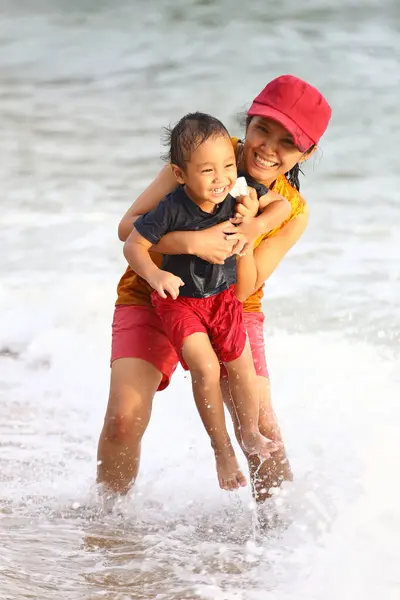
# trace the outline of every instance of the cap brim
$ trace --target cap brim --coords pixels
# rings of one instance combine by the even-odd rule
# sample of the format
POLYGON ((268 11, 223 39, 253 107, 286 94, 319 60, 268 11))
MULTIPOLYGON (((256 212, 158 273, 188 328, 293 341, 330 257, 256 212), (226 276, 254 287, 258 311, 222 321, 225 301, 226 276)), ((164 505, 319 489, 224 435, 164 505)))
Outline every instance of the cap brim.
POLYGON ((300 151, 303 152, 307 151, 314 143, 314 142, 295 122, 283 113, 269 106, 254 101, 248 112, 248 115, 253 116, 258 116, 272 119, 282 125, 293 137, 294 142, 300 151))

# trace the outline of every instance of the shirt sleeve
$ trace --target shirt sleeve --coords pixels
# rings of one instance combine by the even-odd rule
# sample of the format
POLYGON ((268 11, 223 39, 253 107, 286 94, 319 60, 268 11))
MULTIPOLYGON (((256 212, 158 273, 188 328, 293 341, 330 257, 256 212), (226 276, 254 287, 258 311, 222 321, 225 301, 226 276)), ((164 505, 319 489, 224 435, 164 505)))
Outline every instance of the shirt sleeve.
POLYGON ((175 203, 168 195, 155 209, 139 217, 134 223, 134 227, 140 235, 153 244, 157 244, 163 236, 173 229, 174 218, 175 214, 175 203))
POLYGON ((244 176, 249 187, 251 187, 255 189, 257 194, 258 199, 262 196, 266 195, 268 192, 268 188, 262 184, 257 181, 252 177, 246 173, 242 172, 238 173, 238 177, 240 176, 244 176))

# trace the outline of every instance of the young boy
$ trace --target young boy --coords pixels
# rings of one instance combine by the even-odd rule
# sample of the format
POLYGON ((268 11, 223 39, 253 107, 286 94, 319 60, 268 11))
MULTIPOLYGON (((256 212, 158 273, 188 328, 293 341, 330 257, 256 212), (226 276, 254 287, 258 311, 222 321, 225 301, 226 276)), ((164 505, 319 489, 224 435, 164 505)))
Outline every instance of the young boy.
MULTIPOLYGON (((169 231, 206 229, 233 217, 236 200, 229 194, 237 179, 236 160, 231 140, 226 129, 220 121, 204 113, 192 113, 182 118, 169 134, 170 150, 168 156, 175 177, 180 186, 161 201, 157 208, 138 219, 126 244, 125 253, 133 270, 147 281, 153 289, 152 302, 163 324, 164 329, 178 353, 184 368, 190 370, 195 401, 214 450, 220 487, 228 489, 247 484, 240 470, 227 432, 220 386, 220 360, 226 365, 232 395, 240 424, 243 447, 248 453, 255 453, 266 459, 279 446, 262 436, 258 428, 259 406, 254 366, 243 322, 242 306, 233 293, 236 280, 236 256, 229 257, 223 265, 214 265, 192 255, 164 255, 161 270, 150 259, 149 250, 169 231)), ((258 183, 260 210, 266 205, 267 188, 258 183)))

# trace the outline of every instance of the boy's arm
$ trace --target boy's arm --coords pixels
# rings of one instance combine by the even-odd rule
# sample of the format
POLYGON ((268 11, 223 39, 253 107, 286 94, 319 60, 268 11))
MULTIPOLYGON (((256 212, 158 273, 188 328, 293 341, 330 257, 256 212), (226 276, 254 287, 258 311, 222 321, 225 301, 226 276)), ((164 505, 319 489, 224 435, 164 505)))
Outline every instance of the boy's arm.
MULTIPOLYGON (((288 217, 292 208, 290 202, 285 198, 279 194, 270 191, 258 199, 258 216, 253 217, 255 202, 254 196, 255 192, 252 188, 249 188, 249 193, 250 199, 247 203, 250 209, 241 209, 241 203, 245 198, 242 199, 237 208, 237 213, 243 217, 238 225, 238 232, 243 233, 246 237, 256 239, 260 236, 271 231, 283 223, 288 217)), ((242 205, 246 208, 246 202, 242 205)))
POLYGON ((125 257, 132 269, 140 276, 148 282, 151 287, 155 287, 152 285, 153 279, 157 276, 159 269, 152 260, 149 251, 152 245, 153 244, 144 237, 135 229, 132 230, 124 244, 123 251, 125 257))
POLYGON ((260 213, 256 218, 259 227, 261 231, 261 234, 269 232, 277 227, 290 216, 291 209, 291 205, 289 201, 278 193, 270 190, 269 192, 259 198, 259 207, 260 213))
POLYGON ((290 203, 287 199, 273 191, 269 191, 258 199, 255 189, 249 187, 249 195, 239 198, 236 210, 237 220, 236 220, 238 233, 242 233, 245 237, 251 240, 255 240, 261 235, 265 234, 279 226, 289 216, 291 209, 290 203))
POLYGON ((160 202, 156 208, 148 213, 139 217, 135 222, 134 229, 129 235, 124 245, 124 255, 133 270, 147 281, 151 287, 157 291, 161 297, 166 298, 166 291, 175 299, 179 294, 179 287, 184 284, 180 278, 168 272, 159 269, 152 261, 149 251, 153 244, 157 244, 164 235, 173 228, 176 222, 176 203, 170 198, 166 198, 160 202))
POLYGON ((149 253, 152 243, 145 238, 135 229, 130 234, 124 245, 124 255, 129 264, 134 271, 149 283, 152 288, 157 291, 162 298, 167 298, 166 292, 175 300, 179 294, 179 289, 184 283, 180 278, 166 271, 159 269, 152 260, 149 253))

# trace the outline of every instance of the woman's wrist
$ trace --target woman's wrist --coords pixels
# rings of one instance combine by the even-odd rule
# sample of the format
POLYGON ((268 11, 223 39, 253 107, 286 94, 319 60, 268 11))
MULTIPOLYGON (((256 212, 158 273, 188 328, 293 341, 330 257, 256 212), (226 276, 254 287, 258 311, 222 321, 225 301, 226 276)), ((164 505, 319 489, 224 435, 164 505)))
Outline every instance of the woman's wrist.
POLYGON ((197 248, 196 242, 197 236, 194 236, 198 232, 186 231, 174 231, 166 234, 157 245, 153 247, 153 250, 162 254, 170 254, 174 255, 183 254, 196 254, 192 251, 197 248))
POLYGON ((185 248, 185 254, 198 255, 199 251, 199 246, 198 242, 199 236, 199 231, 186 231, 182 233, 182 243, 185 248))
POLYGON ((238 259, 243 262, 247 262, 254 261, 254 241, 253 241, 247 245, 244 250, 244 252, 239 255, 238 254, 238 259))

